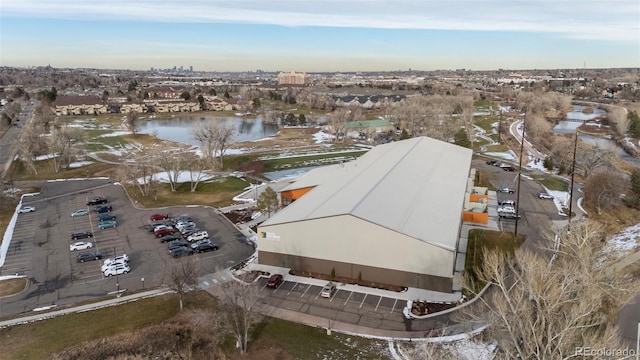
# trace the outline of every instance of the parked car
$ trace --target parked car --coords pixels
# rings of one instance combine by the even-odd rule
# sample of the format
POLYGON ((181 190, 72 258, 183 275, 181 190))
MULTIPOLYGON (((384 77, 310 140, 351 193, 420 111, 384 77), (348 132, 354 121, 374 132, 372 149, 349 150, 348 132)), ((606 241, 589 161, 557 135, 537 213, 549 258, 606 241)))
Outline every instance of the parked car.
POLYGON ((515 207, 507 205, 502 205, 497 208, 497 212, 500 214, 501 213, 515 213, 516 211, 515 207))
POLYGON ((181 246, 183 247, 179 247, 173 248, 170 252, 171 256, 175 258, 180 257, 186 255, 192 255, 195 251, 189 247, 185 246, 181 246))
POLYGON ((198 226, 193 222, 180 222, 175 225, 176 229, 181 230, 189 227, 193 227, 198 226))
POLYGON ((23 213, 34 212, 36 210, 35 207, 31 206, 23 206, 17 211, 19 214, 23 213))
POLYGON ((499 200, 498 203, 500 206, 505 205, 515 207, 516 203, 516 201, 514 200, 505 199, 503 200, 499 200))
POLYGON ((192 248, 195 252, 200 253, 211 251, 216 251, 220 248, 219 247, 218 245, 211 242, 203 242, 205 243, 201 243, 197 246, 194 248, 193 246, 192 248))
POLYGON ((97 213, 103 213, 112 211, 112 207, 110 206, 98 206, 93 210, 97 213))
POLYGON ((130 271, 130 267, 126 264, 119 264, 110 267, 105 270, 104 271, 104 275, 107 276, 121 275, 122 274, 127 273, 130 271))
POLYGON ((70 251, 76 251, 89 249, 93 247, 95 245, 91 242, 77 242, 70 244, 70 251))
POLYGON ((118 224, 116 221, 110 220, 108 221, 103 221, 98 223, 98 227, 101 229, 112 228, 116 228, 118 224))
POLYGON ((99 214, 98 216, 98 220, 101 221, 115 220, 116 218, 116 216, 111 214, 99 214))
POLYGON ((201 232, 197 232, 187 237, 187 240, 190 242, 201 240, 209 237, 209 235, 207 231, 199 231, 201 232))
POLYGON ((119 265, 128 265, 128 261, 126 261, 122 258, 117 259, 119 260, 114 260, 107 263, 107 261, 102 265, 101 270, 102 271, 104 272, 105 271, 109 268, 119 265))
POLYGON ((153 214, 150 216, 150 220, 153 221, 164 220, 169 218, 168 213, 167 215, 159 214, 153 214))
POLYGON ((267 287, 272 288, 277 288, 283 281, 283 276, 280 274, 274 274, 270 276, 267 282, 267 287))
POLYGON ((321 297, 330 298, 333 294, 336 288, 335 284, 332 282, 330 282, 326 284, 321 291, 320 295, 321 297))
POLYGON ((507 166, 509 165, 505 166, 501 166, 502 170, 509 172, 514 172, 516 169, 511 166, 507 166))
POLYGON ((98 196, 99 197, 95 197, 87 201, 86 205, 90 206, 93 205, 98 205, 103 204, 108 202, 106 197, 98 196))
POLYGON ((163 225, 159 225, 155 227, 154 228, 154 232, 158 231, 159 230, 169 229, 173 231, 174 231, 173 227, 167 225, 161 224, 163 225))
POLYGON ((511 219, 521 218, 521 215, 514 212, 508 212, 499 214, 499 216, 500 218, 511 219))
POLYGON ((496 191, 502 193, 515 193, 516 191, 516 189, 508 187, 502 186, 497 188, 496 191))
POLYGON ((181 222, 188 222, 192 221, 192 218, 185 214, 183 214, 170 220, 175 224, 177 224, 181 222))
POLYGON ((172 228, 168 228, 166 229, 162 229, 155 231, 154 230, 154 235, 158 238, 168 235, 173 234, 174 230, 172 228))
POLYGON ((89 214, 89 211, 86 209, 78 209, 71 213, 71 217, 75 217, 84 216, 89 214))
POLYGON ((538 194, 538 198, 541 199, 554 199, 554 196, 545 192, 541 192, 539 193, 538 194))
POLYGON ((191 243, 190 246, 193 250, 194 249, 198 246, 202 244, 208 243, 212 243, 212 241, 208 238, 191 243))
POLYGON ((89 251, 87 252, 78 253, 75 259, 79 262, 82 262, 96 260, 102 259, 103 255, 99 252, 95 251, 89 251))
POLYGON ((71 238, 74 240, 77 240, 85 238, 91 238, 93 237, 93 233, 89 231, 78 231, 80 232, 75 232, 71 234, 71 238))
POLYGON ((189 247, 190 244, 186 241, 182 240, 176 240, 169 242, 167 245, 169 251, 171 251, 172 248, 184 246, 189 247))
POLYGON ((493 160, 489 160, 491 161, 486 161, 487 166, 488 165, 495 166, 500 166, 501 163, 499 161, 493 160))
POLYGON ((181 232, 182 236, 186 238, 196 233, 201 231, 200 229, 196 227, 197 228, 190 228, 181 232))
POLYGON ((165 242, 169 242, 182 239, 178 236, 171 234, 173 235, 166 235, 160 238, 160 241, 164 243, 165 242))
POLYGON ((108 258, 104 261, 103 267, 107 267, 112 264, 119 262, 128 262, 129 258, 127 254, 118 254, 108 258))

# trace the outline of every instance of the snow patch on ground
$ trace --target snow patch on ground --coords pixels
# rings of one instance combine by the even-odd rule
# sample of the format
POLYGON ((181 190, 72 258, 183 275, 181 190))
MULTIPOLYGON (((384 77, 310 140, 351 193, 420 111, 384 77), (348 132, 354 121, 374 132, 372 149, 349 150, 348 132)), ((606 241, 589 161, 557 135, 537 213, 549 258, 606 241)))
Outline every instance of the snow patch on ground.
POLYGON ((330 141, 334 138, 333 135, 327 133, 323 131, 319 131, 313 134, 313 138, 316 144, 324 143, 325 142, 330 141))
POLYGON ((604 250, 605 253, 615 255, 619 257, 640 248, 640 223, 635 225, 628 227, 612 237, 608 240, 604 250))
POLYGON ((74 162, 69 164, 69 168, 76 168, 90 165, 94 163, 93 161, 81 161, 77 162, 74 162))
MULTIPOLYGON (((199 174, 198 172, 193 172, 193 174, 189 171, 183 171, 178 174, 177 179, 177 183, 191 182, 193 177, 194 182, 199 177, 201 181, 205 181, 210 180, 217 177, 216 175, 205 171, 199 174)), ((153 181, 164 183, 169 183, 169 177, 174 178, 175 174, 173 171, 167 172, 161 172, 155 173, 151 176, 153 181)), ((136 180, 140 183, 145 183, 147 179, 139 178, 136 180)))
POLYGON ((124 135, 130 135, 133 133, 129 131, 115 131, 113 132, 99 135, 98 137, 112 137, 124 135))
POLYGON ((487 152, 483 154, 490 156, 507 160, 516 160, 517 157, 511 152, 487 152))

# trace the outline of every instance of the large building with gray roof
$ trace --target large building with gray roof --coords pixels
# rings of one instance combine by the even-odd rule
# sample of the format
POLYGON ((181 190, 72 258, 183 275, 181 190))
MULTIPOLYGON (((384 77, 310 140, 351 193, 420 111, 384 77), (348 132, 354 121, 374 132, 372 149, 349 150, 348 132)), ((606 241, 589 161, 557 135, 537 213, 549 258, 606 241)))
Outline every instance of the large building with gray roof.
POLYGON ((301 195, 291 200, 288 205, 262 224, 258 230, 258 263, 286 268, 299 272, 320 273, 378 283, 448 292, 452 292, 453 280, 472 154, 470 149, 426 137, 420 137, 377 146, 355 161, 320 168, 310 171, 282 190, 283 194, 302 189, 301 195))

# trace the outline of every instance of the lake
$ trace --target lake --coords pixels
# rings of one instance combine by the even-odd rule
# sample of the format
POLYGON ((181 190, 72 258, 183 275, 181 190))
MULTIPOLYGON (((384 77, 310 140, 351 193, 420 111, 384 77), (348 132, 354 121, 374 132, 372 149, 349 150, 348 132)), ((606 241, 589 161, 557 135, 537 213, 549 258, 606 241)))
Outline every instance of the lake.
POLYGON ((278 130, 278 126, 274 124, 264 124, 260 118, 222 117, 218 116, 177 116, 167 119, 145 119, 141 120, 137 128, 138 133, 150 134, 162 139, 198 146, 200 145, 191 134, 191 130, 197 122, 205 123, 212 119, 226 125, 231 125, 234 129, 234 134, 231 140, 232 143, 238 142, 251 141, 275 135, 278 130))

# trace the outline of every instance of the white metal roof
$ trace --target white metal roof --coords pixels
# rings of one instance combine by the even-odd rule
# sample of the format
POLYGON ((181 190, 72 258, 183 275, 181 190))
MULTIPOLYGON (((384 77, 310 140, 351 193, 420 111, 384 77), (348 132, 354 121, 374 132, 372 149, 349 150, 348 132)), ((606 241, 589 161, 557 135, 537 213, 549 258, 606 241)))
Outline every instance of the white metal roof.
POLYGON ((299 188, 316 185, 314 189, 274 215, 263 226, 348 214, 438 246, 454 250, 456 245, 461 221, 466 187, 473 150, 426 137, 420 137, 377 146, 356 160, 345 164, 327 166, 309 171, 288 188, 299 188))

